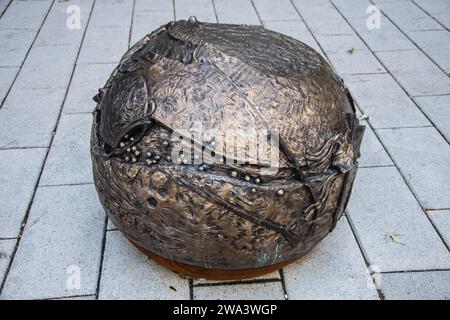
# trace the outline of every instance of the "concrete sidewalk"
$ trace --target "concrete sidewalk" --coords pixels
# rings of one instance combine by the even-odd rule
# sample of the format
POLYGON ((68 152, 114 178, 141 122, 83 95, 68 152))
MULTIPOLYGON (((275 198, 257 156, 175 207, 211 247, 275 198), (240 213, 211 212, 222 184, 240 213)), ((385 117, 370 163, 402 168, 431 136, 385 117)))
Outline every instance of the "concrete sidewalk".
POLYGON ((0 240, 0 299, 126 299, 450 299, 450 0, 276 0, 77 0, 63 1, 41 0, 0 0, 0 240), (257 24, 299 39, 319 51, 343 78, 355 99, 366 128, 359 170, 346 214, 333 232, 309 254, 284 270, 253 280, 237 282, 220 282, 184 279, 151 261, 131 246, 107 219, 97 197, 92 181, 89 148, 89 139, 94 103, 91 98, 105 81, 128 47, 155 28, 173 19, 186 19, 192 15, 209 22, 257 24), (80 29, 72 19, 78 11, 81 15, 80 29), (382 11, 379 20, 374 3, 382 11))

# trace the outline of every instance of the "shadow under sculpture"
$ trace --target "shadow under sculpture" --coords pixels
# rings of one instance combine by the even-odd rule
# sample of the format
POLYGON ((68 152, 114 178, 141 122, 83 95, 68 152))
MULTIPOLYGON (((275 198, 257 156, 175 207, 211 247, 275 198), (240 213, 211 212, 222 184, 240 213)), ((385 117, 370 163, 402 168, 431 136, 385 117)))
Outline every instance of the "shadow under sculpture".
POLYGON ((364 127, 358 124, 352 98, 340 79, 320 54, 293 38, 255 26, 201 23, 192 17, 186 21, 171 22, 141 39, 125 54, 105 85, 94 98, 96 103, 91 139, 91 150, 95 185, 102 204, 111 220, 132 243, 153 259, 182 274, 213 279, 233 279, 253 277, 274 271, 290 263, 310 250, 334 228, 345 209, 357 169, 357 160, 364 127))

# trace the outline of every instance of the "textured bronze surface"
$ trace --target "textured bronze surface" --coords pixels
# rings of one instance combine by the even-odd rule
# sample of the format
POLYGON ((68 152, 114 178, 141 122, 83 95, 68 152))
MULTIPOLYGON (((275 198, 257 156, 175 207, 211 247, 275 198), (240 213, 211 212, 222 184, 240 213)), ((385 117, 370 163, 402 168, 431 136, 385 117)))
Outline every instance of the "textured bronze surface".
POLYGON ((359 125, 351 97, 341 81, 322 57, 311 48, 292 38, 255 26, 248 26, 202 23, 193 18, 188 21, 172 22, 154 31, 135 44, 125 55, 95 99, 98 103, 94 113, 91 147, 95 183, 101 202, 115 225, 135 244, 152 256, 193 268, 191 274, 198 277, 202 269, 207 277, 221 269, 233 279, 233 270, 269 270, 271 266, 281 266, 306 253, 334 228, 346 207, 357 168, 357 160, 364 127, 359 125), (278 136, 279 144, 270 144, 256 154, 248 152, 250 132, 268 132, 268 136, 278 136), (226 150, 231 145, 245 153, 236 152, 233 163, 201 162, 193 155, 203 152, 221 160, 228 156, 226 150), (173 153, 183 143, 174 132, 191 132, 192 153, 173 153), (276 172, 262 170, 272 164, 268 155, 277 154, 276 172), (230 128, 241 134, 229 136, 230 128), (202 135, 195 135, 200 126, 202 135))

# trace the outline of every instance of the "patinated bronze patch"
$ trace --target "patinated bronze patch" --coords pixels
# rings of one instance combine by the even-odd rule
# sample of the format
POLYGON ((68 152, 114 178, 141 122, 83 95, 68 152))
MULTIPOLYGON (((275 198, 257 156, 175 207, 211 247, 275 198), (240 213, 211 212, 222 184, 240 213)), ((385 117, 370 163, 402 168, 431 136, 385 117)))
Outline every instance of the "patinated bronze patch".
POLYGON ((125 54, 105 85, 97 94, 91 142, 94 180, 101 201, 110 218, 129 240, 153 258, 175 270, 195 276, 223 279, 249 277, 274 270, 305 254, 333 229, 346 207, 357 168, 357 160, 364 127, 359 125, 351 96, 325 60, 310 47, 290 37, 255 26, 201 23, 192 17, 187 21, 170 22, 144 37, 125 54))

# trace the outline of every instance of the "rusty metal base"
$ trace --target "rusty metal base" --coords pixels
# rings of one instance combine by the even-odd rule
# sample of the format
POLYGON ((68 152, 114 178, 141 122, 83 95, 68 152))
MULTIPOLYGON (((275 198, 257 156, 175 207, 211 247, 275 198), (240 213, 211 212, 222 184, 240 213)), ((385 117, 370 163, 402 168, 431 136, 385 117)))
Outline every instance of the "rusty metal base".
POLYGON ((166 259, 138 245, 132 240, 128 238, 128 239, 133 245, 150 258, 161 265, 170 269, 180 274, 180 275, 195 278, 201 278, 213 280, 239 280, 253 278, 268 274, 280 269, 294 262, 297 258, 280 263, 267 266, 248 269, 212 269, 199 267, 178 262, 166 259))

